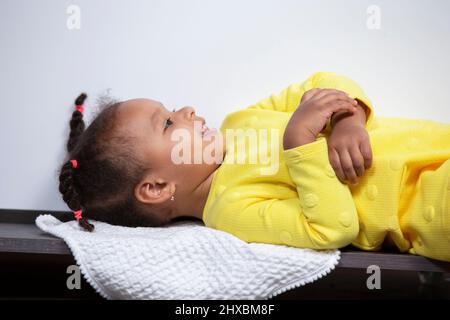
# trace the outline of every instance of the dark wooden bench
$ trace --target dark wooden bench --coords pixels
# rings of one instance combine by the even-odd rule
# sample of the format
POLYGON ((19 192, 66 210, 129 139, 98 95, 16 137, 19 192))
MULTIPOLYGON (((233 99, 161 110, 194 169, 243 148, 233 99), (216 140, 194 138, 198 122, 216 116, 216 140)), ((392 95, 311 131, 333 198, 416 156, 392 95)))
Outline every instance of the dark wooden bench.
MULTIPOLYGON (((52 236, 40 230, 35 224, 35 219, 39 214, 48 213, 53 215, 63 221, 71 220, 71 215, 67 212, 38 212, 0 209, 0 255, 7 256, 15 256, 31 255, 35 257, 40 257, 41 261, 45 257, 59 257, 64 261, 68 263, 75 263, 69 249, 63 240, 52 236)), ((365 271, 371 265, 376 265, 382 270, 408 271, 419 272, 427 279, 442 279, 435 274, 443 275, 450 272, 450 263, 429 259, 424 257, 407 254, 388 252, 368 252, 360 251, 351 247, 348 247, 341 250, 341 260, 336 269, 361 269, 365 271)))

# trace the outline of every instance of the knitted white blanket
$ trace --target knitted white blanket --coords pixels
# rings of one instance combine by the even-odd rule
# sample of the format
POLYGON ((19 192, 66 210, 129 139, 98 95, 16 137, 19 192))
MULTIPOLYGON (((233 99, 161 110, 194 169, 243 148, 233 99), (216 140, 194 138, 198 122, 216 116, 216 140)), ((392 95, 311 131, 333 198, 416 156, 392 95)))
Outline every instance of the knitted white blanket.
POLYGON ((277 245, 257 243, 247 243, 228 233, 206 227, 201 222, 183 221, 159 228, 131 228, 112 225, 96 221, 91 222, 95 225, 95 231, 91 233, 81 230, 76 221, 63 222, 50 215, 40 215, 36 220, 36 225, 42 230, 65 240, 71 250, 80 269, 85 278, 100 295, 107 299, 198 299, 202 300, 215 299, 268 299, 288 290, 314 281, 329 273, 338 263, 341 253, 337 250, 318 251, 277 245))

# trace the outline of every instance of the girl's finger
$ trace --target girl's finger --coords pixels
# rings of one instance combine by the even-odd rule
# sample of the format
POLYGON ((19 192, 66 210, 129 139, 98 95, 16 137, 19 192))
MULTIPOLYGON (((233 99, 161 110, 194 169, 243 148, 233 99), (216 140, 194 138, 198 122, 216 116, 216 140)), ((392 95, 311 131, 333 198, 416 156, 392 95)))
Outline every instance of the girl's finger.
POLYGON ((337 150, 339 154, 340 158, 341 166, 343 170, 347 180, 353 183, 353 184, 357 183, 357 178, 353 165, 351 157, 347 149, 342 149, 344 150, 337 150))
POLYGON ((341 100, 346 101, 356 106, 358 102, 354 99, 343 93, 340 93, 328 92, 322 95, 322 91, 313 98, 315 99, 319 102, 323 104, 326 104, 337 100, 341 100))
POLYGON ((329 103, 322 107, 326 110, 328 114, 332 115, 332 114, 337 112, 342 111, 353 113, 356 111, 356 106, 346 101, 345 101, 339 100, 341 101, 333 102, 329 103))
POLYGON ((336 175, 341 182, 344 183, 345 183, 345 175, 342 168, 340 161, 339 155, 335 149, 333 148, 332 147, 329 151, 329 157, 330 163, 336 174, 336 175))
POLYGON ((365 162, 358 145, 354 145, 350 148, 349 153, 352 160, 353 166, 353 167, 358 177, 359 177, 363 176, 365 171, 364 162, 365 162))
POLYGON ((334 89, 321 89, 316 95, 315 93, 315 98, 318 99, 322 98, 327 95, 332 94, 338 95, 342 97, 343 98, 347 98, 349 97, 347 93, 334 89))
POLYGON ((309 100, 319 93, 320 93, 322 89, 316 88, 306 91, 302 96, 301 101, 301 102, 305 102, 309 100))
POLYGON ((360 145, 359 147, 362 155, 364 159, 364 165, 366 169, 370 168, 372 164, 372 151, 369 138, 368 137, 367 141, 363 141, 360 145))

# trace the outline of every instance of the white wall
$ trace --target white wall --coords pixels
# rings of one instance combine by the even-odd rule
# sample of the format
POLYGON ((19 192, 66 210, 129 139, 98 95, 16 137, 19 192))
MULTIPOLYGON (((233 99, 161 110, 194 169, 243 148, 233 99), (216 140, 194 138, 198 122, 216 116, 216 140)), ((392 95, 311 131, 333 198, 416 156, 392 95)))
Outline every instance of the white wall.
POLYGON ((147 97, 159 100, 169 108, 191 105, 214 126, 218 126, 226 113, 242 108, 284 88, 290 83, 301 81, 315 71, 333 71, 350 76, 364 88, 374 104, 377 115, 432 119, 450 123, 450 94, 448 76, 450 72, 450 0, 382 1, 349 0, 345 1, 255 0, 188 0, 119 1, 1 0, 0 5, 0 81, 1 95, 0 138, 1 145, 0 170, 0 208, 68 210, 57 190, 57 169, 64 157, 72 101, 80 91, 85 91, 91 95, 88 105, 94 103, 96 96, 110 87, 114 96, 121 99, 147 97), (66 25, 69 15, 65 12, 70 4, 78 5, 81 10, 81 29, 69 30, 66 25), (367 7, 377 5, 381 11, 381 29, 370 30, 367 26, 367 7))

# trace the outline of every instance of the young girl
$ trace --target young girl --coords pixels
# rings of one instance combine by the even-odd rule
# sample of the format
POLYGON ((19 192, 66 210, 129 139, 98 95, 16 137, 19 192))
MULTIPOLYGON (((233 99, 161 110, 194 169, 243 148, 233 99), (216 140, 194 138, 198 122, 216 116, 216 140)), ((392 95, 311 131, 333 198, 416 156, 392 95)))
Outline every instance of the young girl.
POLYGON ((181 218, 200 218, 206 226, 226 231, 247 242, 259 242, 317 249, 340 248, 350 244, 365 250, 379 250, 382 245, 394 245, 401 251, 450 262, 450 125, 427 120, 374 117, 372 104, 358 85, 347 77, 320 71, 303 82, 292 84, 281 92, 226 117, 219 131, 208 129, 203 118, 199 117, 191 106, 169 112, 162 103, 147 98, 107 103, 86 130, 83 120, 83 105, 86 95, 82 94, 77 100, 70 124, 71 130, 67 146, 69 155, 60 172, 60 190, 64 200, 85 229, 93 231, 87 218, 125 226, 162 226, 181 218), (187 137, 182 144, 174 138, 185 132, 187 137))

